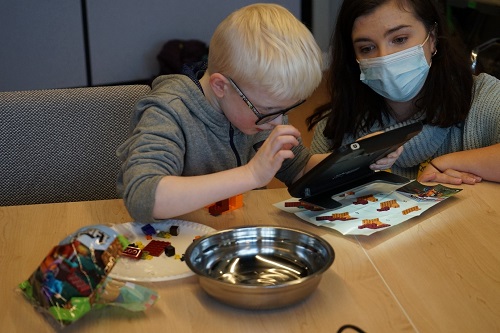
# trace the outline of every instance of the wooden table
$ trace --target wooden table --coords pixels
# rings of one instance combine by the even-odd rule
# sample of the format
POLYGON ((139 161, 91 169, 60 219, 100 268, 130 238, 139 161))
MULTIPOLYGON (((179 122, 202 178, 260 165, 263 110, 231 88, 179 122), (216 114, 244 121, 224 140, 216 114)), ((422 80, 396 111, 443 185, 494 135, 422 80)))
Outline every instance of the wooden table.
MULTIPOLYGON (((473 186, 465 186, 462 192, 427 211, 423 215, 372 236, 346 237, 330 229, 318 228, 270 205, 290 197, 285 189, 259 190, 244 194, 244 207, 217 217, 212 216, 204 209, 179 218, 204 224, 220 229, 244 225, 276 225, 302 229, 320 235, 332 244, 336 253, 335 262, 325 274, 317 290, 305 301, 287 308, 269 311, 250 311, 233 308, 213 300, 203 292, 194 276, 173 281, 145 284, 159 292, 161 298, 151 309, 143 313, 132 313, 115 308, 95 310, 67 328, 65 332, 326 332, 336 332, 343 324, 353 324, 369 332, 500 332, 500 184, 483 183, 473 186)), ((0 260, 1 278, 0 299, 1 305, 0 320, 2 332, 51 332, 55 330, 15 291, 17 285, 31 274, 51 248, 66 236, 84 225, 130 222, 131 218, 126 211, 121 200, 102 201, 4 207, 0 207, 0 260)))

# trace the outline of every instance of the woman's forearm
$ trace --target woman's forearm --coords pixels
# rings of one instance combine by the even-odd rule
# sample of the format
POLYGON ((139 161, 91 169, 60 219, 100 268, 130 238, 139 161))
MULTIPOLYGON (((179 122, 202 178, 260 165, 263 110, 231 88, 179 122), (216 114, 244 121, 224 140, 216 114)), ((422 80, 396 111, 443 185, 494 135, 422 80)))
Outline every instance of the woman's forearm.
POLYGON ((440 156, 432 160, 433 164, 443 172, 447 169, 451 169, 463 172, 467 172, 481 177, 482 179, 490 181, 500 182, 500 144, 491 145, 491 146, 475 149, 456 152, 440 156))

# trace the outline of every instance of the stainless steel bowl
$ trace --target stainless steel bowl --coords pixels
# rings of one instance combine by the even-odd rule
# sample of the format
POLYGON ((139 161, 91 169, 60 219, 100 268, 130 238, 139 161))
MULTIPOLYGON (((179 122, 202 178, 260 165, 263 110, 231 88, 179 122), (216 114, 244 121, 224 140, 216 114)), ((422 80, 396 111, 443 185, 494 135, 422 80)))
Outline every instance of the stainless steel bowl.
POLYGON ((309 296, 317 287, 323 274, 332 264, 335 256, 334 251, 330 244, 320 237, 303 231, 288 228, 265 226, 258 227, 243 227, 221 231, 207 235, 193 242, 187 249, 185 253, 185 260, 190 269, 197 274, 201 287, 211 296, 220 301, 233 306, 249 309, 273 309, 293 304, 309 296))

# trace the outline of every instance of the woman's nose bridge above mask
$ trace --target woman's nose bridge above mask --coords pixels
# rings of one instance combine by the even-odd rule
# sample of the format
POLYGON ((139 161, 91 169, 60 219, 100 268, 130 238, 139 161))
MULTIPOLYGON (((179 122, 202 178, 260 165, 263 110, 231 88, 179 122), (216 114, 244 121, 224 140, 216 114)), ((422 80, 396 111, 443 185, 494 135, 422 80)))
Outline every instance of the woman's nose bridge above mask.
POLYGON ((370 54, 370 58, 376 58, 386 56, 397 52, 401 50, 399 49, 391 48, 390 44, 386 41, 373 41, 374 49, 370 54))
MULTIPOLYGON (((376 57, 382 57, 391 54, 388 47, 383 42, 381 45, 377 45, 376 48, 377 52, 376 53, 376 57)), ((391 52, 394 53, 398 51, 396 51, 391 52)))

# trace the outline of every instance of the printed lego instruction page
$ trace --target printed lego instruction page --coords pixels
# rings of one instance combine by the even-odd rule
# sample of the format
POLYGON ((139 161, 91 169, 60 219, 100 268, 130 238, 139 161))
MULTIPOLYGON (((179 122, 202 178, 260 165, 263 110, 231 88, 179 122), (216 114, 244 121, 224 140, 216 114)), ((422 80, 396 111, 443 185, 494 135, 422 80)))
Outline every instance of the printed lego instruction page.
POLYGON ((332 199, 339 202, 342 206, 333 210, 326 210, 306 204, 295 198, 291 198, 273 205, 279 208, 291 213, 312 224, 337 230, 344 235, 370 235, 401 223, 421 214, 428 209, 462 190, 439 185, 429 186, 421 184, 415 180, 405 185, 396 187, 392 184, 382 183, 373 183, 333 196, 332 199))

